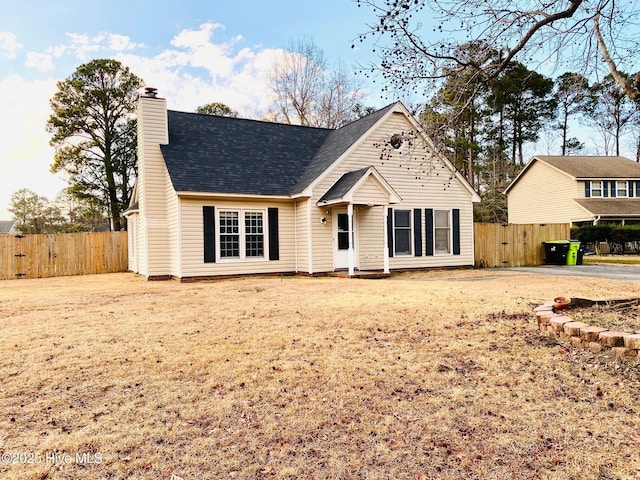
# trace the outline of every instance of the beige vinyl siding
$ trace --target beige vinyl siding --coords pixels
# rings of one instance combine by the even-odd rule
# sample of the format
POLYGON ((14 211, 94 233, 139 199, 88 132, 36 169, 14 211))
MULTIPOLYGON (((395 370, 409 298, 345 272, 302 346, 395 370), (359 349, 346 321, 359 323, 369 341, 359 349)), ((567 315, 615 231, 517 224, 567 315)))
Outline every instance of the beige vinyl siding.
MULTIPOLYGON (((350 154, 346 159, 335 168, 314 187, 312 200, 314 204, 344 173, 373 165, 401 198, 401 203, 390 207, 411 210, 417 208, 452 209, 460 209, 460 226, 461 254, 441 256, 395 256, 390 259, 390 269, 396 269, 447 266, 474 265, 473 244, 473 211, 471 194, 464 185, 457 180, 435 154, 426 153, 421 149, 414 154, 413 160, 398 152, 394 152, 392 160, 384 161, 380 159, 381 150, 373 144, 389 139, 392 134, 412 130, 412 125, 402 113, 393 113, 385 123, 369 134, 350 154), (419 174, 420 163, 431 167, 430 174, 419 174)), ((360 222, 360 229, 365 228, 367 232, 359 231, 359 241, 373 242, 369 238, 379 228, 378 238, 382 237, 384 229, 384 218, 381 214, 379 225, 360 222)), ((331 252, 323 243, 320 249, 315 248, 320 239, 316 237, 314 241, 314 263, 326 269, 331 265, 324 260, 331 252)), ((423 214, 421 224, 422 230, 423 254, 426 250, 425 222, 423 214)), ((359 251, 360 259, 370 250, 374 256, 375 245, 371 244, 359 251)), ((370 259, 372 265, 380 259, 370 259)), ((359 268, 365 268, 366 260, 359 268)), ((317 206, 315 210, 325 212, 317 206)), ((312 225, 316 223, 316 219, 312 219, 312 225)))
POLYGON ((369 176, 367 180, 360 186, 354 196, 354 203, 386 204, 389 200, 388 195, 386 195, 377 179, 371 176, 369 176))
MULTIPOLYGON (((260 273, 294 272, 296 267, 295 262, 295 236, 294 203, 290 201, 248 201, 224 199, 183 199, 179 201, 181 234, 180 238, 182 257, 181 278, 214 276, 219 275, 236 275, 260 273), (221 260, 216 252, 216 263, 204 263, 204 253, 203 206, 214 206, 217 212, 226 209, 264 210, 265 242, 268 238, 267 208, 278 208, 279 230, 279 260, 269 262, 268 258, 252 261, 230 260, 221 260)), ((219 241, 219 235, 216 227, 216 245, 219 241)))
POLYGON ((333 242, 332 237, 333 233, 331 214, 326 214, 327 207, 320 208, 315 206, 317 199, 315 197, 310 210, 310 216, 309 220, 311 228, 312 242, 312 251, 311 268, 313 273, 330 272, 334 270, 333 263, 333 242), (322 217, 327 219, 326 224, 322 224, 322 217))
POLYGON ((540 161, 535 161, 508 193, 508 223, 522 224, 537 223, 566 223, 589 218, 589 214, 576 203, 573 199, 584 197, 584 185, 568 175, 540 161))
POLYGON ((132 213, 126 217, 127 221, 128 239, 128 270, 137 273, 139 272, 138 263, 138 254, 137 245, 139 241, 139 213, 132 213))
POLYGON ((179 231, 179 199, 167 174, 167 184, 165 190, 167 202, 167 223, 169 239, 170 257, 170 272, 172 276, 181 277, 181 245, 179 231))
POLYGON ((145 140, 138 144, 139 167, 138 172, 138 192, 140 215, 139 227, 141 235, 138 244, 138 260, 140 273, 147 276, 162 276, 171 274, 171 247, 170 243, 167 210, 166 186, 169 181, 168 174, 160 149, 159 144, 167 144, 166 101, 162 99, 141 97, 138 107, 138 138, 145 140))
POLYGON ((384 268, 384 224, 385 220, 384 211, 385 207, 371 207, 357 206, 358 218, 358 237, 359 243, 358 256, 359 254, 358 262, 361 270, 379 270, 384 268))
POLYGON ((309 233, 308 212, 309 210, 308 199, 299 199, 295 201, 295 226, 294 226, 296 242, 295 248, 296 262, 296 271, 301 272, 310 273, 310 268, 309 261, 310 257, 309 252, 309 233))

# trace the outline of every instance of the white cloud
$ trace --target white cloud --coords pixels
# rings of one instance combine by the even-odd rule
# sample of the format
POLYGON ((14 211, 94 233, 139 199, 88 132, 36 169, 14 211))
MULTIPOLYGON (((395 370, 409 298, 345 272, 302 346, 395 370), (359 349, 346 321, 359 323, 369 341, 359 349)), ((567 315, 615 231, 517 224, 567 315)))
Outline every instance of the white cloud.
POLYGON ((144 79, 147 85, 158 88, 159 94, 168 100, 169 108, 194 112, 197 106, 216 101, 224 103, 236 110, 243 116, 255 117, 265 111, 270 103, 271 92, 268 83, 268 77, 275 57, 281 54, 282 50, 241 47, 243 37, 239 35, 222 42, 212 41, 213 31, 224 29, 220 24, 204 24, 197 30, 185 30, 177 34, 170 43, 174 48, 168 49, 151 58, 130 54, 120 54, 116 58, 126 65, 137 75, 144 79))
POLYGON ((145 44, 133 42, 129 36, 105 32, 101 32, 93 36, 87 34, 65 33, 70 40, 70 45, 55 47, 56 53, 64 52, 65 53, 69 52, 81 61, 85 62, 95 58, 98 52, 104 52, 108 55, 98 54, 104 57, 111 56, 115 53, 133 50, 137 48, 142 48, 145 44))
POLYGON ((23 46, 19 43, 18 44, 15 34, 8 32, 0 32, 0 52, 4 52, 5 56, 10 59, 16 59, 16 51, 23 46))
POLYGON ((115 51, 119 52, 144 47, 144 44, 132 42, 130 37, 124 35, 114 34, 107 34, 106 38, 107 44, 106 49, 115 51))
POLYGON ((214 30, 219 29, 224 30, 224 25, 217 23, 205 23, 197 30, 184 30, 173 38, 170 43, 175 47, 182 48, 194 49, 201 46, 209 44, 214 30))
POLYGON ((45 53, 28 52, 26 61, 24 65, 31 68, 35 68, 41 72, 47 72, 53 70, 53 59, 52 55, 45 53))
POLYGON ((93 35, 68 33, 69 42, 48 48, 43 52, 28 52, 26 65, 40 72, 48 72, 49 78, 31 82, 20 76, 3 77, 0 73, 0 109, 6 117, 12 119, 11 123, 3 127, 0 151, 0 219, 9 218, 6 210, 11 194, 20 188, 28 188, 51 199, 66 185, 59 175, 49 173, 54 151, 48 144, 49 135, 44 129, 50 112, 49 100, 56 91, 56 81, 66 77, 73 69, 61 74, 56 71, 71 60, 76 67, 78 60, 85 62, 97 57, 117 59, 145 81, 146 85, 158 88, 160 96, 167 98, 169 108, 192 112, 199 106, 211 102, 223 102, 245 117, 258 117, 268 109, 271 94, 268 83, 268 76, 275 57, 282 51, 258 46, 245 47, 241 35, 217 41, 213 37, 214 32, 223 32, 224 28, 221 24, 204 24, 198 29, 179 32, 171 41, 169 48, 153 56, 138 54, 135 49, 144 46, 125 36, 109 33, 93 35))

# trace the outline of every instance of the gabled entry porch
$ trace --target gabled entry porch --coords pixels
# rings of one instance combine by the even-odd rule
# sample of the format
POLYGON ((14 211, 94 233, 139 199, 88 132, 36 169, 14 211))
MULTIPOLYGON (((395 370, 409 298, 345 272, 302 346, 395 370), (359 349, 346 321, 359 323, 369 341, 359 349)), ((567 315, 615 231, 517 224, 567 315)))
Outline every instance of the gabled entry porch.
POLYGON ((346 272, 348 276, 363 276, 365 271, 370 275, 389 275, 389 257, 387 224, 387 205, 395 203, 400 203, 401 199, 390 185, 377 171, 372 165, 360 170, 345 173, 317 202, 317 206, 324 208, 331 208, 332 214, 333 263, 335 272, 346 272))

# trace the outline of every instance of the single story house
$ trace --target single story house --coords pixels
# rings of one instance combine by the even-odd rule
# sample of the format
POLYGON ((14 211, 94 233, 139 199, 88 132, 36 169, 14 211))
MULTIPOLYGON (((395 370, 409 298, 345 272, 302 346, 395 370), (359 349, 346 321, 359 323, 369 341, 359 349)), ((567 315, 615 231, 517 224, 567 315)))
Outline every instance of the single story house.
POLYGON ((570 223, 574 226, 602 223, 635 224, 640 223, 640 163, 621 156, 547 156, 535 155, 506 190, 508 205, 508 223, 524 224, 529 223, 570 223))
POLYGON ((237 118, 168 111, 166 100, 157 96, 155 89, 147 88, 138 105, 138 175, 127 216, 129 237, 129 269, 151 279, 200 279, 241 274, 324 274, 341 271, 353 276, 368 270, 387 274, 392 270, 452 266, 474 265, 473 203, 480 201, 478 194, 434 147, 417 122, 401 103, 395 103, 338 129, 313 128, 237 118))
POLYGON ((14 220, 9 220, 7 221, 0 221, 0 234, 17 234, 18 232, 16 228, 16 223, 18 223, 14 220))

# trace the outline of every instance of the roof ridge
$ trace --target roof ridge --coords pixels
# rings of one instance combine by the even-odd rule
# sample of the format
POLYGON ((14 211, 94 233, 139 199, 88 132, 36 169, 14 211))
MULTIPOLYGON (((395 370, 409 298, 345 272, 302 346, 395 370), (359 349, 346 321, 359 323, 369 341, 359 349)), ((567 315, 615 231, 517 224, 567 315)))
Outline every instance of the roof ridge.
POLYGON ((224 121, 239 121, 254 122, 264 124, 276 125, 286 127, 331 131, 337 130, 332 128, 301 125, 291 124, 261 119, 257 119, 242 117, 233 117, 221 115, 202 114, 195 112, 188 112, 177 110, 168 109, 168 112, 186 115, 192 115, 202 117, 210 117, 218 119, 228 119, 224 121))

